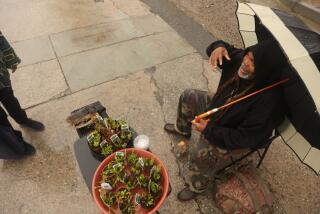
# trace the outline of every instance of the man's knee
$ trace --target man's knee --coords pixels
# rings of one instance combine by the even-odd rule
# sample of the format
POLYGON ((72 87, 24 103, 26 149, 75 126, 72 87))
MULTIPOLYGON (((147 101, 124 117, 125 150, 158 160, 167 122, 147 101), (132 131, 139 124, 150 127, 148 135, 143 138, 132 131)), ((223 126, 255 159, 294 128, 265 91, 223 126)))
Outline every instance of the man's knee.
POLYGON ((187 103, 191 101, 191 100, 194 101, 196 99, 197 95, 197 94, 194 89, 187 89, 185 90, 184 90, 180 96, 180 100, 184 103, 187 103))

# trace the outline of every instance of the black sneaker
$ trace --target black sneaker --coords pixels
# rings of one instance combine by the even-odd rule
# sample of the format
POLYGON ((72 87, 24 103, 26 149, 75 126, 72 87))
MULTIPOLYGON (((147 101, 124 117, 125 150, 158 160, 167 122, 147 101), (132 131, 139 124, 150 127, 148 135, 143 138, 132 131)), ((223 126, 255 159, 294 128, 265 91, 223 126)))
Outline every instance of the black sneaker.
POLYGON ((35 131, 42 131, 46 128, 45 127, 41 122, 30 119, 29 119, 24 123, 19 125, 23 127, 29 128, 35 131))
POLYGON ((185 137, 185 138, 189 139, 191 136, 192 135, 188 133, 184 133, 178 130, 177 129, 175 125, 176 124, 166 123, 164 127, 164 130, 169 133, 172 134, 185 137))
POLYGON ((25 142, 25 150, 24 155, 29 156, 31 156, 35 154, 36 153, 36 149, 30 144, 25 142))

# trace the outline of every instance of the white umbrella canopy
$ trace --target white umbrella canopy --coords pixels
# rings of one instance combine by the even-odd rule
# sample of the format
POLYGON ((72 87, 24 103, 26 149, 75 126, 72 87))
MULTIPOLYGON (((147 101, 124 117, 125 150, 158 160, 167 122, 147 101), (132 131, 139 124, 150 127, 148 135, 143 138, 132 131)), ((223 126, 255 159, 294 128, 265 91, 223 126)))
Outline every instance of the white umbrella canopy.
POLYGON ((245 47, 247 47, 269 38, 274 38, 287 56, 289 65, 284 72, 290 76, 292 80, 284 88, 284 94, 286 106, 287 119, 278 129, 282 138, 287 144, 296 154, 302 162, 306 164, 310 167, 318 174, 320 174, 320 117, 319 113, 320 107, 320 74, 319 70, 320 64, 320 35, 312 31, 305 26, 302 21, 290 14, 271 8, 259 5, 247 3, 238 3, 238 8, 236 13, 239 24, 239 28, 245 47))

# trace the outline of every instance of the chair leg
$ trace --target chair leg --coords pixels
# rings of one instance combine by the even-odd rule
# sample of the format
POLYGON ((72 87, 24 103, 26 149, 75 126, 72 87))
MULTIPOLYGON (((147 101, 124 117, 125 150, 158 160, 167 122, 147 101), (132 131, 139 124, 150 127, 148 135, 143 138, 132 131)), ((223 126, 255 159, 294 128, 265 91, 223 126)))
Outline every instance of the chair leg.
POLYGON ((264 150, 264 151, 261 157, 260 156, 260 160, 257 166, 257 168, 259 168, 263 161, 268 150, 270 146, 270 143, 264 150))
POLYGON ((216 174, 217 174, 217 175, 221 173, 226 169, 230 167, 236 163, 244 159, 250 155, 255 152, 254 150, 247 153, 247 154, 236 160, 229 164, 221 169, 218 170, 216 174))

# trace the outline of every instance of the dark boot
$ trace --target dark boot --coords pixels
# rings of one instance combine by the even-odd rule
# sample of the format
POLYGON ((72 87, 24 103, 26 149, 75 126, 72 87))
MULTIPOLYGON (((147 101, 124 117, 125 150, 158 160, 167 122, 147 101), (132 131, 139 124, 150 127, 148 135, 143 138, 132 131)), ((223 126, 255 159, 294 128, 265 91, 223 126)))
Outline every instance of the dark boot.
POLYGON ((36 152, 36 150, 31 144, 24 142, 25 146, 25 150, 24 155, 29 156, 31 156, 35 154, 36 152))
POLYGON ((42 131, 46 128, 45 127, 41 122, 33 120, 29 118, 30 119, 26 119, 28 120, 22 124, 19 125, 23 127, 29 128, 35 131, 42 131))
POLYGON ((187 134, 182 132, 178 130, 177 129, 175 125, 176 124, 172 124, 168 123, 166 125, 165 123, 164 130, 167 132, 171 134, 179 135, 184 137, 189 138, 191 137, 191 134, 187 134))
POLYGON ((180 201, 188 201, 194 199, 198 194, 192 191, 188 188, 187 187, 185 188, 179 192, 177 196, 180 201))

